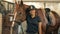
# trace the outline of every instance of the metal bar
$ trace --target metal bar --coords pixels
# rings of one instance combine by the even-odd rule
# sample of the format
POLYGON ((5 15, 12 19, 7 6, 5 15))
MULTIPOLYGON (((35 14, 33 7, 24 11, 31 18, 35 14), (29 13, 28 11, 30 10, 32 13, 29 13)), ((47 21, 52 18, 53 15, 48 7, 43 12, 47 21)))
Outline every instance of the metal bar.
MULTIPOLYGON (((43 2, 48 3, 60 3, 60 1, 22 1, 25 2, 42 2, 45 3, 43 2)), ((1 2, 5 2, 9 3, 14 4, 13 2, 3 1, 1 2)))
POLYGON ((46 3, 44 1, 44 9, 46 7, 46 3))

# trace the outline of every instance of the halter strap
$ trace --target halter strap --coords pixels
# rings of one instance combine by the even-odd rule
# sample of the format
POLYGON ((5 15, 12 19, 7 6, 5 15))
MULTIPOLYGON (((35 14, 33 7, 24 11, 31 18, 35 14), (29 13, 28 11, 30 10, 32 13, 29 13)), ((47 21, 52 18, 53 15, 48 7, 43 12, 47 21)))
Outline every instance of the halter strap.
POLYGON ((15 22, 14 22, 17 15, 17 11, 14 15, 14 18, 12 22, 12 27, 13 27, 15 22))

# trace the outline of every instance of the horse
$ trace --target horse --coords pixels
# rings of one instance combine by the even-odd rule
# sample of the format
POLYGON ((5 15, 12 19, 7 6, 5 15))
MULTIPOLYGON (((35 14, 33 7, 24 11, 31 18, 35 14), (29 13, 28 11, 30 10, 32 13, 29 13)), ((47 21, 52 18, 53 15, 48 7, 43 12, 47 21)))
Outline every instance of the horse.
POLYGON ((40 8, 38 11, 38 16, 43 19, 40 20, 42 21, 41 30, 42 32, 39 33, 44 34, 58 34, 58 31, 60 22, 59 19, 60 21, 60 17, 55 11, 51 11, 51 15, 50 13, 52 20, 52 22, 50 26, 49 25, 47 29, 47 26, 48 22, 45 15, 45 11, 42 11, 40 8), (41 13, 43 14, 40 14, 41 13))
MULTIPOLYGON (((19 34, 17 33, 16 33, 18 29, 19 28, 15 26, 21 25, 21 22, 24 22, 26 19, 26 11, 25 13, 26 9, 30 6, 23 4, 22 0, 20 4, 19 0, 17 4, 17 2, 15 2, 16 6, 15 4, 14 15, 14 21, 15 23, 13 25, 13 21, 12 24, 13 26, 12 27, 16 27, 16 29, 14 28, 14 29, 11 33, 13 32, 13 34, 19 34), (17 24, 19 25, 16 25, 17 24)), ((22 31, 23 32, 23 28, 22 31)), ((25 33, 21 33, 23 34, 25 33)))

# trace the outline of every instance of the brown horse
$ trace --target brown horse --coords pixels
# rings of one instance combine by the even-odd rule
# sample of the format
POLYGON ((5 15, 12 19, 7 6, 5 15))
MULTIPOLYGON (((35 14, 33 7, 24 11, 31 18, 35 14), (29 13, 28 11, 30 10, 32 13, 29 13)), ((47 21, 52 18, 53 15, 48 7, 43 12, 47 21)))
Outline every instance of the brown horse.
POLYGON ((48 29, 46 29, 48 22, 45 15, 45 11, 42 11, 40 8, 38 11, 38 16, 40 16, 42 23, 41 29, 42 33, 40 32, 42 34, 52 34, 53 31, 53 34, 58 34, 59 25, 60 21, 59 22, 60 18, 60 17, 56 12, 52 11, 51 10, 51 15, 50 13, 52 20, 52 22, 50 26, 48 26, 48 29), (41 13, 43 14, 40 14, 41 13))
MULTIPOLYGON (((21 23, 22 22, 26 20, 26 9, 30 6, 23 4, 22 0, 20 4, 20 2, 16 3, 18 2, 15 2, 16 6, 15 4, 14 15, 14 20, 15 22, 14 25, 12 21, 12 27, 14 27, 16 23, 20 25, 21 23)), ((13 30, 13 34, 16 34, 17 29, 15 30, 13 30)), ((22 34, 23 34, 23 33, 22 32, 22 34)))

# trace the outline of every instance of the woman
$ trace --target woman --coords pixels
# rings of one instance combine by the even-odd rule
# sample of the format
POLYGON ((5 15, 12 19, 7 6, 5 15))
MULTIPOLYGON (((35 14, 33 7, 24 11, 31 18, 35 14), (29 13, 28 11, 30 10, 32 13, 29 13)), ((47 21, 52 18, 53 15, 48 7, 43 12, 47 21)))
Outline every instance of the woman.
POLYGON ((40 32, 40 26, 39 28, 40 25, 38 24, 42 24, 39 22, 41 22, 40 18, 37 16, 36 9, 32 4, 28 9, 29 10, 27 16, 26 21, 27 19, 27 32, 26 30, 27 34, 38 34, 39 30, 40 32))

